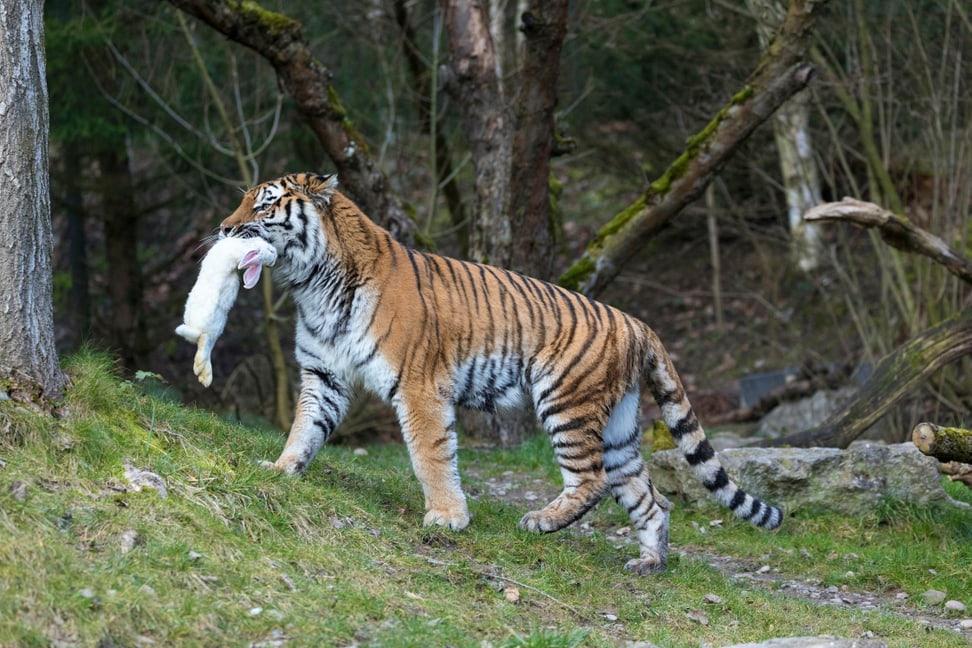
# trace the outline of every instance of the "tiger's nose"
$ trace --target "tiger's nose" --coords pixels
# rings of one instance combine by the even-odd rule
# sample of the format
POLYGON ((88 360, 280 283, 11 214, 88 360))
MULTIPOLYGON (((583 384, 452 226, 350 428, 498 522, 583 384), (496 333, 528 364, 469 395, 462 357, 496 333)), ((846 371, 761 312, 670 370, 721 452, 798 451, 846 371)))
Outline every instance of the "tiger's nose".
POLYGON ((229 236, 233 231, 234 230, 234 226, 228 225, 221 225, 220 228, 222 234, 226 236, 229 236))

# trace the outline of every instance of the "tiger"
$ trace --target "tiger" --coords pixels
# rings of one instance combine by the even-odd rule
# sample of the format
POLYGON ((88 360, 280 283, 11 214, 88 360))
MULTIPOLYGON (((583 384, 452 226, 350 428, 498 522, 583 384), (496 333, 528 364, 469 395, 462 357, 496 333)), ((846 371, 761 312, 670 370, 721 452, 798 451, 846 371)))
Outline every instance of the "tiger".
POLYGON ((471 519, 458 468, 457 407, 489 411, 516 406, 528 398, 550 442, 562 476, 562 490, 546 507, 523 514, 519 528, 538 533, 554 532, 576 522, 609 492, 629 516, 639 544, 639 555, 624 566, 639 576, 664 571, 667 566, 671 503, 654 487, 640 450, 642 434, 638 423, 640 382, 647 384, 680 451, 712 496, 739 517, 767 530, 781 525, 782 511, 748 494, 727 477, 693 410, 671 359, 655 332, 641 321, 617 309, 551 283, 492 266, 419 251, 398 242, 339 191, 336 174, 295 173, 260 184, 246 191, 238 208, 220 224, 219 237, 261 237, 278 251, 273 280, 290 290, 296 309, 295 354, 301 378, 294 420, 279 458, 269 466, 282 473, 300 476, 342 420, 358 386, 375 393, 395 410, 414 473, 424 493, 424 523, 461 531, 471 519))

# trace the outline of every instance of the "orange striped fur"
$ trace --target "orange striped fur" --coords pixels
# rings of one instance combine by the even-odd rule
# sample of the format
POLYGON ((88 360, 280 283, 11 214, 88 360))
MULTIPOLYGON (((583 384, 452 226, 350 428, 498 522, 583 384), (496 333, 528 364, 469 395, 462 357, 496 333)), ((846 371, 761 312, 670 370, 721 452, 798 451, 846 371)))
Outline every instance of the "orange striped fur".
POLYGON ((783 521, 780 510, 749 496, 727 477, 695 417, 678 376, 660 340, 647 325, 618 310, 552 284, 493 267, 415 251, 398 243, 336 189, 337 177, 295 173, 248 190, 239 208, 222 223, 222 236, 261 237, 277 248, 274 278, 292 290, 297 309, 296 356, 301 369, 301 392, 289 438, 274 468, 289 473, 302 473, 343 417, 355 387, 361 385, 387 400, 396 409, 415 473, 425 493, 425 522, 461 530, 471 521, 457 470, 456 406, 490 410, 530 399, 551 442, 564 482, 562 493, 546 506, 523 516, 520 527, 537 532, 553 532, 574 522, 609 492, 629 514, 639 537, 640 555, 625 566, 639 574, 662 570, 666 566, 670 504, 652 485, 640 451, 641 434, 637 419, 640 383, 646 383, 689 464, 717 500, 757 526, 774 529, 783 521))

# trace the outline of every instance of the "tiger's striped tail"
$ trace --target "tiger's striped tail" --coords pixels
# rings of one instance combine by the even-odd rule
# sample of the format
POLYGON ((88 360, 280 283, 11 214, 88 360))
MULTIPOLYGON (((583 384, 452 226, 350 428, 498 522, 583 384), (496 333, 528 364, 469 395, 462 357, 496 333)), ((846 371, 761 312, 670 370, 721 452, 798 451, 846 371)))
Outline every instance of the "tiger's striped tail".
POLYGON ((728 477, 705 434, 686 396, 680 379, 670 359, 659 343, 650 354, 644 370, 644 376, 657 403, 661 410, 663 418, 679 448, 701 482, 717 501, 731 510, 734 514, 758 527, 775 530, 783 522, 782 510, 749 495, 728 477))

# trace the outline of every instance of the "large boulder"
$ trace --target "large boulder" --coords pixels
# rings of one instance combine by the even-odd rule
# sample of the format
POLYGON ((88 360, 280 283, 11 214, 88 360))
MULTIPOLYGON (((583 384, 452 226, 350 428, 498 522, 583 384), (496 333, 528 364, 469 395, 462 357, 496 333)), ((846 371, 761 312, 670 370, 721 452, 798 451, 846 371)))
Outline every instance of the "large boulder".
MULTIPOLYGON (((887 445, 868 442, 856 442, 845 450, 830 448, 731 448, 719 452, 718 456, 732 479, 750 493, 791 512, 803 509, 827 510, 850 514, 858 514, 871 510, 883 500, 890 499, 921 505, 952 501, 942 487, 936 459, 921 454, 912 443, 887 445)), ((691 501, 712 500, 678 450, 654 452, 650 460, 652 481, 662 493, 691 501)))

